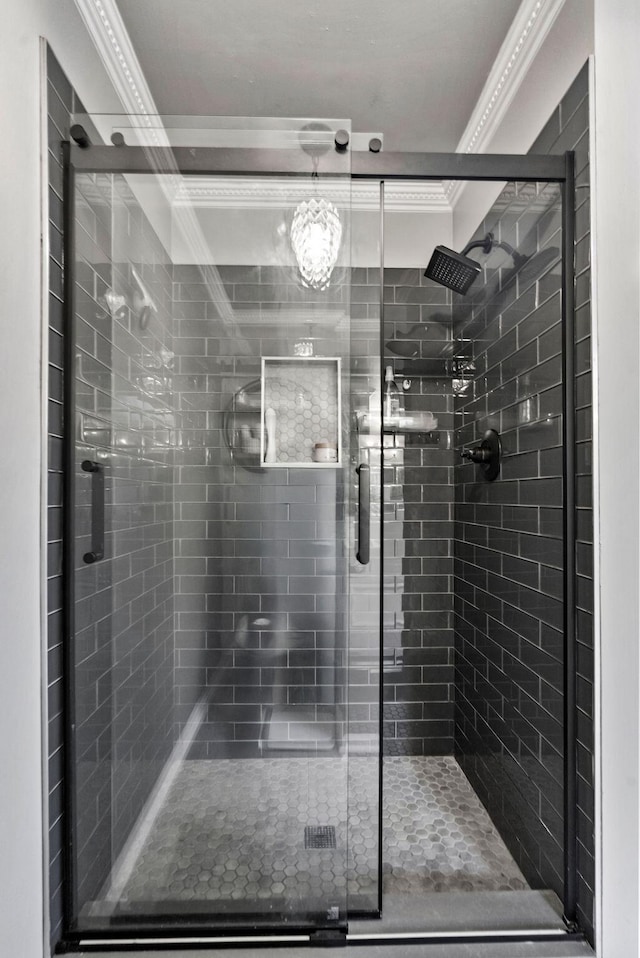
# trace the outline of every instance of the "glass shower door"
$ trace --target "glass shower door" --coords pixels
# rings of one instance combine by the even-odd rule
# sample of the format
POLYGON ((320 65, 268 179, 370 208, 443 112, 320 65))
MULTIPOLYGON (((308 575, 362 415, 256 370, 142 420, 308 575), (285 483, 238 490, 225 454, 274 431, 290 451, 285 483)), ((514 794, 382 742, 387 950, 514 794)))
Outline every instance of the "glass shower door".
MULTIPOLYGON (((364 732, 348 724, 349 567, 369 565, 371 523, 366 508, 372 477, 350 445, 354 408, 351 391, 350 153, 337 153, 334 133, 348 124, 265 121, 251 130, 237 120, 186 128, 179 120, 83 118, 100 149, 75 150, 73 293, 73 439, 69 448, 75 531, 73 590, 71 763, 73 767, 70 930, 84 938, 127 929, 143 935, 162 929, 340 928, 346 922, 348 869, 348 741, 364 732), (242 178, 229 175, 228 156, 240 161, 242 178)), ((377 716, 372 714, 365 730, 369 755, 377 740, 377 716)))

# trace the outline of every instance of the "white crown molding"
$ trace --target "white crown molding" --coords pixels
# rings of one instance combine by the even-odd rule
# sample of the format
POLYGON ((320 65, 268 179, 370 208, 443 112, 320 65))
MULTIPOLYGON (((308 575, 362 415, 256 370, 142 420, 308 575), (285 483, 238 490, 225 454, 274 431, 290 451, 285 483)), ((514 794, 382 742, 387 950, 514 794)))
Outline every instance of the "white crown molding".
MULTIPOLYGON (((501 48, 456 149, 457 153, 479 153, 486 152, 509 107, 564 5, 565 0, 523 0, 501 48)), ((464 186, 463 181, 449 181, 445 186, 445 193, 453 209, 464 186)))
MULTIPOLYGON (((114 87, 122 103, 124 113, 139 116, 156 116, 158 112, 115 0, 75 0, 76 5, 114 87)), ((192 210, 182 208, 179 223, 196 262, 208 263, 206 242, 192 210)), ((233 328, 233 312, 216 267, 206 264, 203 279, 212 291, 212 296, 218 304, 221 317, 227 327, 233 328)), ((163 176, 162 187, 168 202, 172 202, 180 181, 172 170, 168 183, 163 176)), ((162 129, 154 122, 152 126, 152 134, 157 145, 165 145, 167 141, 162 137, 162 129)))
POLYGON ((500 50, 456 150, 461 153, 483 153, 483 146, 491 139, 530 68, 541 46, 551 29, 566 0, 523 0, 500 50))
MULTIPOLYGON (((238 177, 228 176, 217 178, 191 176, 183 180, 174 198, 174 204, 194 206, 198 208, 239 209, 287 209, 306 199, 314 192, 324 195, 340 208, 362 211, 375 211, 379 209, 380 195, 378 185, 360 181, 320 180, 312 184, 311 181, 276 177, 238 177)), ((441 212, 451 210, 441 182, 408 182, 385 183, 385 210, 391 212, 441 212)))
MULTIPOLYGON (((158 111, 115 0, 74 0, 120 99, 125 113, 141 116, 156 116, 158 111)), ((266 178, 252 181, 250 185, 242 178, 229 177, 215 182, 198 177, 186 184, 178 184, 172 176, 175 199, 178 205, 218 208, 282 208, 285 198, 289 204, 294 196, 296 203, 308 197, 308 185, 295 187, 291 180, 266 178)), ((386 209, 397 212, 425 212, 449 210, 449 204, 440 182, 388 184, 385 191, 386 209)), ((333 201, 346 207, 351 200, 353 210, 376 210, 379 203, 379 189, 362 181, 337 190, 332 186, 333 201)), ((162 128, 154 120, 152 132, 157 145, 163 145, 162 128)), ((371 134, 354 134, 351 140, 356 147, 365 136, 367 144, 371 134)))
MULTIPOLYGON (((516 15, 457 147, 459 153, 485 152, 564 4, 565 0, 523 0, 516 15)), ((127 114, 154 115, 158 112, 115 0, 74 0, 127 114)), ((389 209, 420 212, 453 208, 464 186, 461 181, 449 181, 441 186, 434 183, 387 187, 386 196, 389 209)), ((238 185, 230 184, 223 192, 217 187, 202 191, 198 198, 196 188, 189 199, 203 205, 233 206, 235 201, 239 208, 256 205, 256 198, 238 185)), ((352 193, 355 209, 375 208, 375 200, 364 183, 361 189, 353 189, 352 193)), ((281 192, 270 198, 266 183, 263 195, 266 206, 280 205, 282 201, 281 192)), ((181 198, 181 205, 186 205, 186 196, 181 198)))
POLYGON ((92 41, 95 45, 116 92, 120 99, 125 113, 136 115, 157 114, 157 109, 115 0, 74 0, 92 41))

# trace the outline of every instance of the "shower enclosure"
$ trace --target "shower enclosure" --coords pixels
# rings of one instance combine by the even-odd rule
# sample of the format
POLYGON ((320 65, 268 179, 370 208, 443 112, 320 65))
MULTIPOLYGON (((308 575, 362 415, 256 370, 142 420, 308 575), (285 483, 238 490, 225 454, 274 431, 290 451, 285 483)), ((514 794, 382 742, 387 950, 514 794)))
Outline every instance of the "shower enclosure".
MULTIPOLYGON (((393 756, 438 756, 466 773, 531 887, 550 889, 561 898, 570 931, 575 917, 575 750, 573 510, 573 345, 571 259, 572 157, 465 157, 359 152, 347 121, 256 121, 77 116, 66 158, 66 502, 67 940, 85 942, 185 936, 344 935, 350 921, 381 915, 393 868, 384 861, 386 775, 403 778, 393 756), (480 259, 479 278, 464 297, 394 263, 385 190, 394 181, 463 178, 503 184, 477 235, 499 233, 498 252, 480 259), (495 483, 458 455, 480 444, 488 428, 500 436, 502 463, 495 483), (392 364, 400 398, 393 412, 384 408, 384 366, 392 364)), ((423 834, 417 859, 428 872, 429 847, 443 838, 423 834)))

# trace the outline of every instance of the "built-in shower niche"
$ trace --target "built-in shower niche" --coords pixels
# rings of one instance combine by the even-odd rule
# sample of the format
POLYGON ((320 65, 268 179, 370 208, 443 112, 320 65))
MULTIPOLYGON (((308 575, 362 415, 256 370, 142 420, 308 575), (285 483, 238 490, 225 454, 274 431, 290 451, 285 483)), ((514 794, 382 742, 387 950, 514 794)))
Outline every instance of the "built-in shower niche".
POLYGON ((336 468, 341 465, 341 417, 340 376, 341 362, 339 358, 312 357, 263 357, 261 378, 262 412, 260 462, 263 467, 336 468))

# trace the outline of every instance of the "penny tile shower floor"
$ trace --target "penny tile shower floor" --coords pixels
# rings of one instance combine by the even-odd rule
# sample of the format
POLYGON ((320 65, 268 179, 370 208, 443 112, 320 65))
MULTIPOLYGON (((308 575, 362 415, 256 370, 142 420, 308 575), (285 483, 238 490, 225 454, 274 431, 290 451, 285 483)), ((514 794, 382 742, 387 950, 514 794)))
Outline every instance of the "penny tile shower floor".
MULTIPOLYGON (((249 900, 291 911, 344 896, 347 883, 350 895, 375 895, 377 768, 371 757, 349 759, 349 853, 345 870, 346 808, 346 764, 343 759, 328 757, 186 761, 182 766, 125 885, 122 900, 132 906, 136 902, 239 902, 249 900), (334 826, 336 848, 305 848, 305 827, 334 826)), ((384 758, 385 806, 383 892, 405 894, 439 891, 487 891, 527 889, 527 883, 455 760, 449 757, 403 757, 384 758)))

